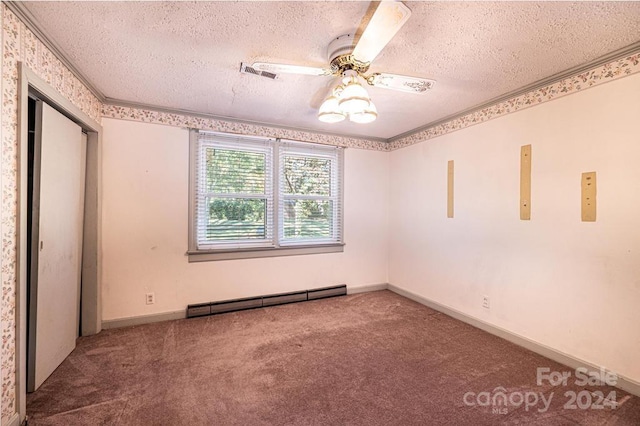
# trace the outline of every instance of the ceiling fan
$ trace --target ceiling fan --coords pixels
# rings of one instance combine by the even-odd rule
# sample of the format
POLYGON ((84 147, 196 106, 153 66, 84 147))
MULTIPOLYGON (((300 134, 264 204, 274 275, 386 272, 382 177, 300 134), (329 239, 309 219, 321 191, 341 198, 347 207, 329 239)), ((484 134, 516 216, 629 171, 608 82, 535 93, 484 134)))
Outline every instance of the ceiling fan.
POLYGON ((315 76, 333 76, 335 80, 329 93, 317 113, 320 121, 331 123, 339 122, 347 118, 356 123, 368 123, 377 119, 377 111, 367 92, 360 83, 361 79, 371 86, 412 93, 423 93, 432 88, 436 81, 423 78, 378 72, 366 75, 372 62, 408 20, 411 14, 410 9, 399 1, 384 1, 379 4, 366 28, 354 47, 354 36, 350 34, 340 36, 332 40, 328 47, 329 68, 324 68, 284 64, 260 62, 253 63, 251 67, 257 71, 271 73, 288 73, 315 76))

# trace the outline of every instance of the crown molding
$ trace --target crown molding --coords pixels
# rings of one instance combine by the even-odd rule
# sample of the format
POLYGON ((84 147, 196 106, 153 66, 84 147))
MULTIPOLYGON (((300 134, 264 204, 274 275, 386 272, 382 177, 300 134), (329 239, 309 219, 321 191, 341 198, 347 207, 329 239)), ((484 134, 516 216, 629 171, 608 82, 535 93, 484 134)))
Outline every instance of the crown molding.
POLYGON ((95 87, 95 85, 78 70, 68 58, 60 46, 38 25, 38 21, 26 7, 23 2, 15 1, 3 1, 7 8, 12 11, 39 40, 55 55, 57 59, 75 75, 101 103, 104 103, 105 97, 103 93, 95 87))
POLYGON ((429 129, 458 119, 465 116, 482 110, 508 100, 553 84, 613 61, 623 58, 633 53, 640 51, 640 41, 612 52, 591 61, 568 69, 530 84, 487 101, 483 103, 434 121, 422 126, 387 139, 389 143, 414 135, 429 129))
POLYGON ((389 139, 383 138, 359 136, 341 133, 323 132, 306 128, 287 126, 264 122, 238 119, 226 116, 222 116, 209 114, 188 110, 173 108, 161 107, 153 105, 133 102, 106 97, 103 103, 106 106, 114 106, 154 111, 163 113, 180 115, 227 122, 237 124, 242 124, 260 127, 265 127, 282 130, 310 133, 332 137, 354 139, 370 142, 383 143, 387 143, 389 139))

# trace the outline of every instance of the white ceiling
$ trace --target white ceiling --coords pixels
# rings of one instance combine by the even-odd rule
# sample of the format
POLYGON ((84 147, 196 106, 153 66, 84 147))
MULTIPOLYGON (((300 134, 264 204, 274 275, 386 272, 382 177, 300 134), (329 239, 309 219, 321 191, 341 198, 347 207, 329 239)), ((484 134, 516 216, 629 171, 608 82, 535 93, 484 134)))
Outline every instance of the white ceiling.
POLYGON ((640 40, 640 2, 404 2, 412 11, 412 17, 372 64, 369 70, 426 77, 438 81, 433 89, 422 96, 369 87, 369 92, 379 111, 379 119, 373 123, 361 125, 347 122, 328 124, 317 121, 316 114, 331 78, 281 74, 277 81, 239 73, 240 62, 268 61, 327 67, 326 47, 331 38, 358 30, 372 5, 368 2, 274 2, 268 1, 212 2, 29 2, 25 3, 39 28, 48 35, 77 69, 107 98, 310 130, 373 138, 390 138, 467 109, 555 74, 590 61, 640 40))

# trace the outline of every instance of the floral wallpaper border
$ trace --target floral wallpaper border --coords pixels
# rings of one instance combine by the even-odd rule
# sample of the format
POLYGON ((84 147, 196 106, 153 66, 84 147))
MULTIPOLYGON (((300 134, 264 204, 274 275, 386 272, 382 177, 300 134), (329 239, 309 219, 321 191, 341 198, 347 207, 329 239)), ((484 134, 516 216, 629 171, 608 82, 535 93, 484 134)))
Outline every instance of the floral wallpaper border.
POLYGON ((405 147, 493 119, 574 93, 598 85, 640 72, 640 51, 594 68, 579 74, 564 79, 555 83, 493 105, 426 129, 393 141, 389 145, 388 150, 391 151, 405 147))
POLYGON ((387 142, 324 134, 300 130, 285 129, 263 125, 237 122, 177 113, 164 112, 148 109, 104 104, 102 111, 103 117, 182 127, 185 127, 247 135, 272 137, 317 143, 328 145, 364 149, 386 151, 389 145, 387 142))
POLYGON ((2 52, 2 74, 0 82, 0 90, 2 115, 1 122, 1 190, 2 195, 1 230, 2 249, 1 253, 2 267, 0 312, 2 320, 0 358, 0 366, 2 373, 0 388, 0 423, 5 424, 16 412, 16 324, 17 254, 18 157, 18 62, 21 61, 71 102, 96 121, 100 121, 102 104, 80 81, 26 26, 3 2, 0 6, 0 48, 2 52))

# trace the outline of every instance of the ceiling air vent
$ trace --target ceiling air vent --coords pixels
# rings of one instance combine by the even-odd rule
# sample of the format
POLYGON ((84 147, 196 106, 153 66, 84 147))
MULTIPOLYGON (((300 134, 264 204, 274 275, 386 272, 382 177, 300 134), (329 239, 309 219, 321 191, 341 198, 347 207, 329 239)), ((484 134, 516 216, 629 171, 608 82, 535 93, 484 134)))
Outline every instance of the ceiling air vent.
POLYGON ((277 74, 265 71, 259 71, 244 63, 241 63, 240 71, 241 73, 252 74, 259 76, 260 76, 275 80, 277 78, 277 74))

